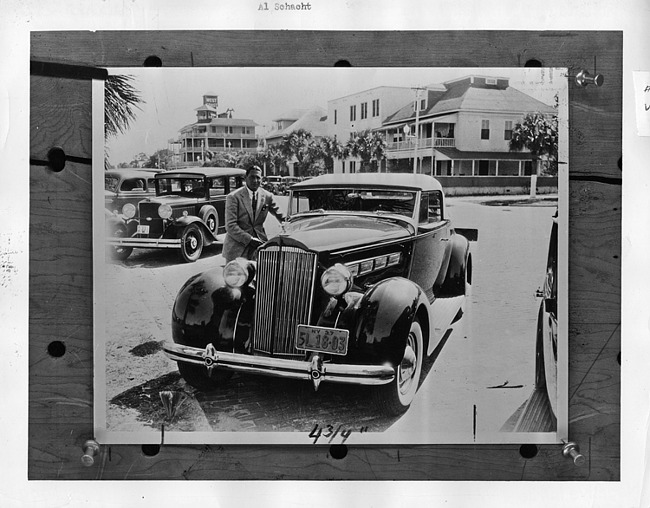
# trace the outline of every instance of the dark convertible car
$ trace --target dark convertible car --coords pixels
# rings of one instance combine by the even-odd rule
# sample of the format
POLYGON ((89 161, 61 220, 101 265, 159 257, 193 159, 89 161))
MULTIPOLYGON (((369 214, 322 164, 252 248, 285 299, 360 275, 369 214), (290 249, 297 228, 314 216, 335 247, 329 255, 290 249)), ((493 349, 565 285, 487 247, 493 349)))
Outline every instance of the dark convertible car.
MULTIPOLYGON (((324 175, 291 186, 288 218, 280 235, 260 246, 256 263, 242 258, 191 277, 180 290, 173 307, 172 322, 173 343, 163 346, 168 356, 177 362, 181 375, 190 385, 202 389, 216 388, 236 371, 312 381, 315 390, 322 381, 371 385, 378 409, 387 414, 400 414, 409 407, 417 391, 424 357, 431 354, 441 339, 438 312, 450 307, 444 303, 464 301, 472 282, 472 258, 469 241, 477 238, 476 230, 455 230, 446 215, 444 194, 438 180, 421 174, 363 174, 324 175)), ((447 323, 463 314, 460 306, 447 323)))

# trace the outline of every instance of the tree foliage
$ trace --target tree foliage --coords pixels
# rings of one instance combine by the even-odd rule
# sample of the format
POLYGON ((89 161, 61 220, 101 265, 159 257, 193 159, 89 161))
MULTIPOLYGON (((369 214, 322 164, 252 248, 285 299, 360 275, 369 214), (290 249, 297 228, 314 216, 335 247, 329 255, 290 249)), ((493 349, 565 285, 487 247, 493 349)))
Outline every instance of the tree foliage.
POLYGON ((309 169, 311 161, 313 136, 311 132, 304 129, 298 129, 284 135, 282 141, 279 146, 280 152, 288 159, 295 159, 296 176, 305 176, 309 174, 309 169))
POLYGON ((144 102, 139 93, 131 84, 134 76, 109 75, 106 80, 105 85, 105 97, 104 101, 105 105, 105 139, 115 136, 119 133, 122 134, 128 129, 130 122, 136 118, 135 108, 140 109, 139 104, 144 102))
POLYGON ((379 164, 386 156, 387 144, 384 138, 380 133, 369 130, 365 130, 353 135, 346 145, 346 149, 352 157, 357 157, 361 159, 361 172, 368 171, 377 171, 379 164))
POLYGON ((141 167, 148 168, 171 169, 172 161, 172 152, 168 149, 159 149, 152 155, 149 158, 141 167))
POLYGON ((534 161, 544 160, 546 164, 546 171, 552 174, 557 174, 558 140, 558 120, 556 115, 548 117, 538 112, 526 114, 522 122, 518 122, 514 127, 509 145, 510 151, 520 151, 524 149, 529 150, 534 161))
MULTIPOLYGON (((144 102, 139 93, 131 84, 134 76, 109 75, 105 82, 104 109, 105 121, 104 128, 105 140, 118 134, 122 134, 128 129, 130 122, 136 118, 135 108, 140 109, 139 104, 144 102)), ((104 159, 105 169, 110 167, 108 150, 105 150, 104 159)))

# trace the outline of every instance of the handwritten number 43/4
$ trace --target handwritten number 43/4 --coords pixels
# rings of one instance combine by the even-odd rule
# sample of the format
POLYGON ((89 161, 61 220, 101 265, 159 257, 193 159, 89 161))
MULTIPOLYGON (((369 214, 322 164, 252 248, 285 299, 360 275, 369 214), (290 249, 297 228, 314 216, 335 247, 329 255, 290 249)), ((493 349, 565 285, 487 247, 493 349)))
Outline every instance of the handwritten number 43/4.
MULTIPOLYGON (((321 436, 326 439, 329 438, 328 444, 329 442, 330 444, 339 433, 341 437, 341 444, 345 443, 345 442, 352 433, 352 429, 347 428, 342 430, 342 425, 339 425, 335 430, 332 425, 328 425, 324 428, 320 428, 319 424, 315 424, 314 428, 312 430, 309 435, 309 437, 314 439, 313 444, 316 444, 318 440, 321 436)), ((362 433, 367 430, 367 427, 362 427, 360 431, 362 433)))

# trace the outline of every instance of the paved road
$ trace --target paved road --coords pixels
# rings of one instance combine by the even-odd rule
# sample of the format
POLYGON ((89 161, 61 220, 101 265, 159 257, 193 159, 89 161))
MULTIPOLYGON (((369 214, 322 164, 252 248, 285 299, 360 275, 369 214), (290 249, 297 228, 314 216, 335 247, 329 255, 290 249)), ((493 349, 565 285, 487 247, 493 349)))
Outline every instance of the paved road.
MULTIPOLYGON (((480 198, 450 198, 448 212, 455 226, 479 228, 479 241, 474 253, 474 285, 466 316, 456 325, 441 350, 425 364, 426 375, 412 408, 400 419, 377 416, 371 405, 368 388, 322 384, 315 394, 311 384, 236 374, 225 389, 210 393, 196 393, 192 417, 203 419, 202 426, 216 431, 300 431, 308 433, 318 424, 323 430, 328 425, 367 432, 378 432, 390 442, 434 439, 438 442, 475 442, 499 440, 498 433, 502 425, 531 394, 534 378, 534 342, 538 300, 533 296, 543 279, 553 206, 485 206, 480 198)), ((168 381, 175 387, 182 386, 175 375, 175 364, 166 359, 160 350, 162 341, 171 339, 169 325, 172 303, 177 290, 192 274, 223 262, 218 245, 207 249, 200 260, 192 264, 177 263, 176 251, 137 250, 126 262, 107 265, 106 288, 108 301, 113 302, 107 309, 106 364, 107 402, 129 390, 138 397, 122 397, 121 404, 108 404, 107 420, 112 430, 138 428, 131 421, 128 426, 122 420, 134 418, 144 425, 154 425, 161 413, 146 408, 168 381), (138 348, 145 353, 139 356, 132 352, 138 348)), ((269 229, 277 229, 277 223, 269 222, 269 229)))

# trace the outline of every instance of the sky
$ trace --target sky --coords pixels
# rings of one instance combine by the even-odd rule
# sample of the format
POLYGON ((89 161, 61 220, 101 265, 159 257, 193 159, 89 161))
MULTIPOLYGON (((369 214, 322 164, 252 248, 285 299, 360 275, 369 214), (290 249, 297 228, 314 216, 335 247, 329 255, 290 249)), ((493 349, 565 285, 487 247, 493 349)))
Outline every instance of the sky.
POLYGON ((134 76, 132 84, 140 93, 144 100, 135 111, 136 118, 125 133, 108 140, 106 144, 109 161, 114 165, 133 160, 134 155, 142 152, 149 155, 168 147, 168 139, 177 138, 180 128, 196 121, 195 109, 202 105, 202 95, 219 95, 219 114, 233 108, 233 118, 251 119, 258 124, 257 133, 263 134, 271 130, 273 119, 292 109, 308 109, 318 105, 327 111, 327 101, 379 86, 419 87, 474 74, 488 76, 509 77, 511 86, 552 106, 556 90, 566 90, 567 81, 565 69, 515 68, 481 69, 459 68, 349 68, 338 67, 318 68, 293 67, 237 68, 222 68, 111 68, 109 73, 134 76))

